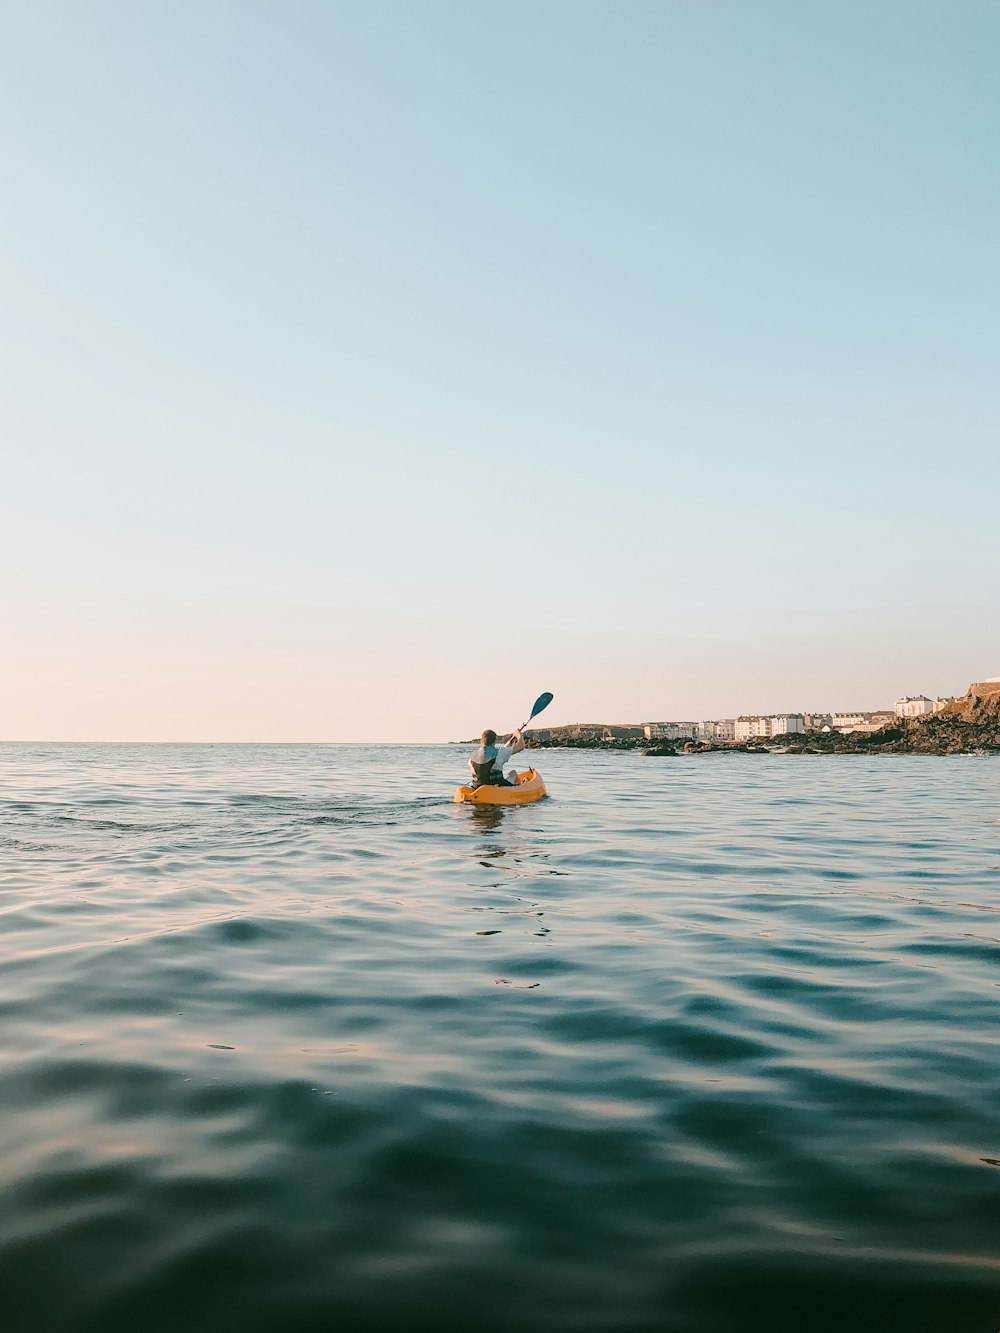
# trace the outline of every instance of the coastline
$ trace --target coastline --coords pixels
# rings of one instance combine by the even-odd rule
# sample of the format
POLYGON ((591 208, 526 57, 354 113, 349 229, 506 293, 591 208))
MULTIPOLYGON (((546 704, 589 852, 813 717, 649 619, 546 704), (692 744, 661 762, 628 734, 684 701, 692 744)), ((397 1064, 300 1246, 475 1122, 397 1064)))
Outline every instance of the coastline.
POLYGON ((525 736, 526 748, 571 748, 637 752, 647 757, 673 757, 683 754, 756 753, 807 754, 924 754, 929 755, 1000 754, 1000 691, 980 695, 972 689, 937 713, 915 718, 899 718, 874 732, 809 731, 773 737, 770 743, 685 740, 651 740, 642 734, 642 727, 632 724, 579 724, 534 730, 525 736))

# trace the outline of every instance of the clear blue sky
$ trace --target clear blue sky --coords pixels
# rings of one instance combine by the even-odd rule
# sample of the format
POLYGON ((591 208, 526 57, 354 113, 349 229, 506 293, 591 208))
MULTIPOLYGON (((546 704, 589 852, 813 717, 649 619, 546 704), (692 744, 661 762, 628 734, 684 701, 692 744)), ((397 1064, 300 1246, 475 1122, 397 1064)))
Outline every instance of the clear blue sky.
POLYGON ((515 724, 542 688, 556 691, 551 721, 693 718, 759 710, 883 706, 901 693, 950 693, 1000 669, 998 513, 1000 442, 1000 6, 990 3, 724 3, 77 3, 0 2, 0 337, 4 652, 0 737, 437 740, 515 724))

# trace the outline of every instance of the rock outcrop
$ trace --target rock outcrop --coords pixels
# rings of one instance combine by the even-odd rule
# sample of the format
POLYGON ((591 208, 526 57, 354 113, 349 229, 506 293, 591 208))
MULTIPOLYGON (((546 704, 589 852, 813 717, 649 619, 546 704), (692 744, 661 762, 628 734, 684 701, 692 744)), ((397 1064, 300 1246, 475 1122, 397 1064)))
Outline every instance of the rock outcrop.
POLYGON ((546 747, 602 749, 635 749, 646 743, 643 724, 609 724, 581 723, 552 728, 536 728, 526 733, 525 742, 528 747, 546 747))
POLYGON ((965 696, 947 705, 938 713, 911 719, 901 719, 871 734, 808 734, 786 738, 790 752, 959 754, 963 753, 1000 751, 1000 680, 993 691, 984 692, 984 682, 972 686, 965 696))

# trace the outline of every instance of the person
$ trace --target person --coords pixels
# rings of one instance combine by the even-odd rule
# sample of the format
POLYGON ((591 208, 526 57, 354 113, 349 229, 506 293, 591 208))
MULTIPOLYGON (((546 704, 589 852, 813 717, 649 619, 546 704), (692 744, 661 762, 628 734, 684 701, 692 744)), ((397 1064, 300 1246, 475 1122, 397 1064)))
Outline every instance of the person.
POLYGON ((498 746, 496 733, 491 729, 485 729, 481 737, 481 746, 471 757, 468 762, 472 775, 472 788, 484 785, 509 786, 516 785, 518 776, 514 769, 505 775, 503 769, 512 756, 524 750, 525 746, 520 731, 515 731, 511 736, 509 744, 498 746))

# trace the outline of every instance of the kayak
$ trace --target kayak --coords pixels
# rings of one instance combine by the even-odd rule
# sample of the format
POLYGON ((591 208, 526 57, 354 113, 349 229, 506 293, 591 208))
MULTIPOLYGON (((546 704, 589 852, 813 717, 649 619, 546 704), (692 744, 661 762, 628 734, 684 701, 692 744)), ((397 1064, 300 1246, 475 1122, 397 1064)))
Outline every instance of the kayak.
POLYGON ((546 794, 544 783, 540 775, 532 768, 518 775, 517 785, 508 787, 484 785, 477 788, 462 785, 456 788, 453 800, 456 804, 462 802, 489 805, 516 805, 536 801, 546 794))
POLYGON ((508 787, 484 785, 477 788, 462 785, 456 788, 453 800, 456 804, 462 802, 489 805, 516 805, 536 801, 546 794, 544 783, 540 775, 532 768, 518 775, 517 785, 508 787))

